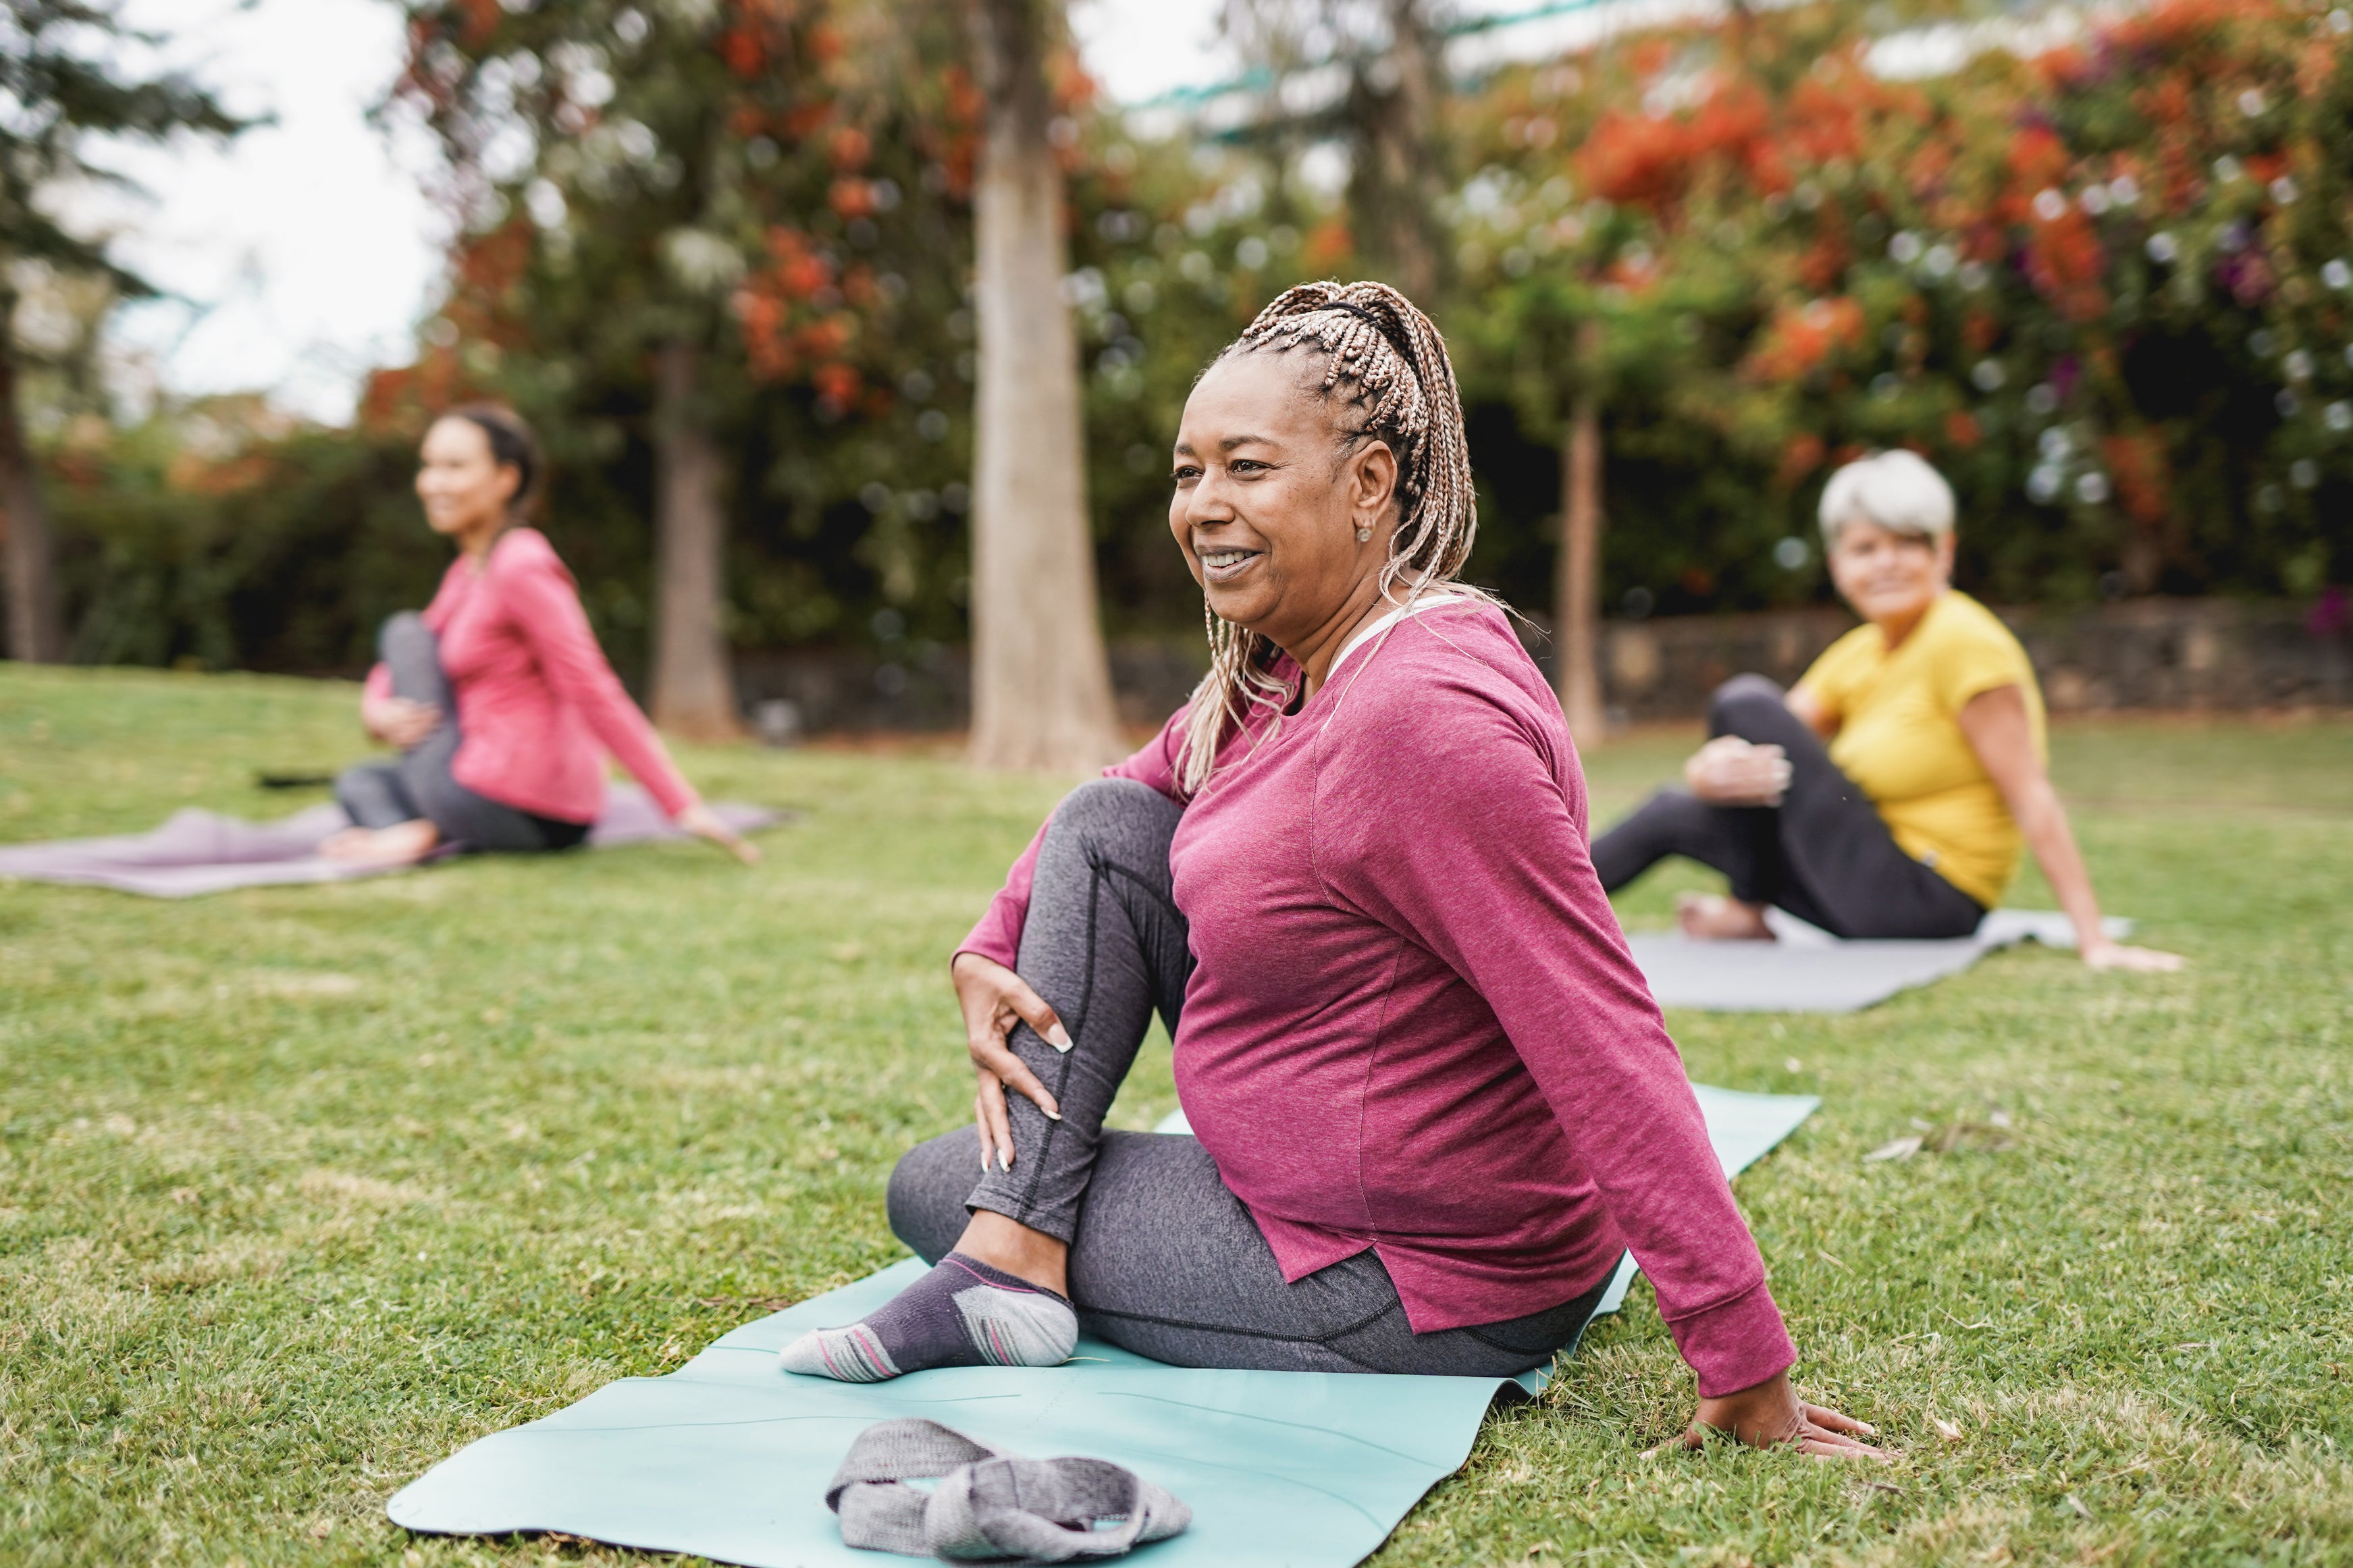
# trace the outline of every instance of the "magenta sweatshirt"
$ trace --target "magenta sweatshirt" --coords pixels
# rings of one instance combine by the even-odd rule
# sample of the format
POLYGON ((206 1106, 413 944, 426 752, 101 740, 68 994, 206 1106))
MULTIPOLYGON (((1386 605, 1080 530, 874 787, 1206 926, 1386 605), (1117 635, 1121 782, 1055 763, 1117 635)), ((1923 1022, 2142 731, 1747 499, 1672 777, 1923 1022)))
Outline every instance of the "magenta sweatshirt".
MULTIPOLYGON (((1595 1287, 1630 1247, 1706 1397, 1757 1385, 1791 1365, 1795 1355, 1673 1046, 1588 859, 1585 784, 1556 700, 1496 608, 1476 602, 1423 611, 1348 655, 1299 712, 1229 740, 1209 785, 1187 805, 1171 847, 1175 894, 1196 960, 1175 1041, 1176 1082, 1191 1127, 1252 1214, 1289 1281, 1372 1247, 1388 1270, 1416 1332, 1498 1321, 1549 1309, 1595 1287)), ((1038 849, 1034 840, 962 949, 1014 965, 1038 849)), ((1145 749, 1106 773, 1140 780, 1173 798, 1181 710, 1145 749)))
MULTIPOLYGON (((574 823, 593 823, 602 807, 607 752, 619 761, 673 817, 698 799, 606 660, 587 620, 574 582, 543 533, 512 527, 496 540, 480 571, 463 556, 453 562, 422 618, 438 637, 440 661, 453 689, 462 738, 451 767, 456 782, 483 796, 535 816, 574 823)), ((391 695, 389 671, 380 664, 371 672, 367 689, 378 696, 391 695)))

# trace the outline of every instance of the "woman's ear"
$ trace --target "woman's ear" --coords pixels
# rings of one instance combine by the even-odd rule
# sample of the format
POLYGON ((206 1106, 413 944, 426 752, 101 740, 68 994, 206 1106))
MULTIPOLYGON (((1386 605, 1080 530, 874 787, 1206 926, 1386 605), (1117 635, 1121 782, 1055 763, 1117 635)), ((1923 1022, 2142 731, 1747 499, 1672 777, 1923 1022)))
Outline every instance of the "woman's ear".
POLYGON ((1358 528, 1377 527, 1386 519, 1398 491, 1398 466, 1395 454, 1386 441, 1375 440, 1356 453, 1348 467, 1349 500, 1358 528))
POLYGON ((1951 579, 1957 554, 1957 541, 1955 532, 1948 531, 1936 537, 1936 556, 1940 577, 1948 584, 1951 579))
POLYGON ((502 507, 511 511, 516 507, 522 483, 522 470, 519 465, 512 463, 500 463, 496 468, 497 482, 502 507))

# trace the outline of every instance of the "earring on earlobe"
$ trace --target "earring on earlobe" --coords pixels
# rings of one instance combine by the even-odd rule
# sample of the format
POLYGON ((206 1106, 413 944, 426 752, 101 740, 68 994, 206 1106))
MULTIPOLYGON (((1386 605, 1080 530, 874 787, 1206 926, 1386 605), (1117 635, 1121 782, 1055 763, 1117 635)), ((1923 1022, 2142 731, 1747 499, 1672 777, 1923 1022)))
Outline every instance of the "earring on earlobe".
POLYGON ((1356 533, 1356 540, 1361 543, 1370 542, 1372 538, 1372 531, 1368 528, 1360 527, 1356 533))

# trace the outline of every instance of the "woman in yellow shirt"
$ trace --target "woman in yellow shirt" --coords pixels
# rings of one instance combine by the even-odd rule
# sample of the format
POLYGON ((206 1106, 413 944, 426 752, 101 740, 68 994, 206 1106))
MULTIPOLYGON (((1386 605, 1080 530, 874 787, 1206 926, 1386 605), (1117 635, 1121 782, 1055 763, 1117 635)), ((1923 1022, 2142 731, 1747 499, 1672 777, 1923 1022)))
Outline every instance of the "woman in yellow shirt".
POLYGON ((1686 897, 1678 911, 1685 933, 1702 939, 1769 939, 1768 904, 1846 938, 1941 938, 1968 935, 2012 879, 2021 842, 2031 849, 2076 931, 2083 960, 2098 969, 2172 970, 2178 956, 2116 943, 2105 933, 2090 879, 2047 772, 2043 704, 2028 657, 2015 637, 1985 606, 1950 586, 1955 504, 1951 488, 1923 458, 1899 449, 1842 467, 1826 486, 1820 513, 1834 586, 1865 624, 1835 642, 1788 693, 1760 676, 1740 676, 1718 689, 1710 705, 1710 741, 1686 763, 1687 792, 1663 790, 1592 846, 1604 887, 1615 891, 1666 855, 1684 854, 1726 874, 1730 897, 1686 897))

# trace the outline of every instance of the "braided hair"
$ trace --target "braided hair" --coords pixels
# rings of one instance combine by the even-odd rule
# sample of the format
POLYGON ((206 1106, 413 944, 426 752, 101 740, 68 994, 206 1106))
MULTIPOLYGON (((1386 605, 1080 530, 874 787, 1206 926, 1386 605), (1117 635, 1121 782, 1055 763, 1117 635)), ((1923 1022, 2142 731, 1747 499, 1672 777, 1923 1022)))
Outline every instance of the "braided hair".
MULTIPOLYGON (((1303 352, 1322 361, 1318 395, 1345 405, 1335 417, 1344 455, 1377 440, 1387 443, 1399 465, 1396 494, 1401 515, 1378 581, 1382 595, 1406 581, 1408 605, 1434 584, 1453 583, 1471 552, 1476 530, 1475 499, 1459 392, 1445 342, 1430 321, 1397 289, 1377 282, 1324 282, 1297 285, 1270 303, 1211 365, 1245 354, 1303 352)), ((1212 665, 1196 689, 1177 761, 1178 784, 1190 795, 1207 784, 1220 744, 1255 706, 1284 707, 1290 690, 1268 671, 1276 651, 1270 639, 1218 616, 1204 602, 1212 665)))

